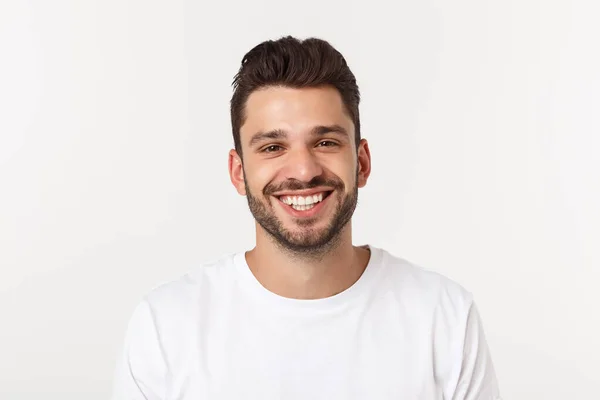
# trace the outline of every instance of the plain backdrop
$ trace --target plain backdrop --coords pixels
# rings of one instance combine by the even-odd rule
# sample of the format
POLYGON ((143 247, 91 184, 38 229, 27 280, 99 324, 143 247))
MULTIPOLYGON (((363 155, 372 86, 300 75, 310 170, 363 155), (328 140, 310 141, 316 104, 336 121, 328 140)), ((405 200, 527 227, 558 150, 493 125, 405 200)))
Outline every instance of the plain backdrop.
POLYGON ((104 400, 110 396, 114 367, 129 316, 140 298, 158 284, 176 278, 197 264, 254 246, 254 223, 245 198, 236 193, 227 176, 227 152, 233 146, 229 116, 230 85, 244 53, 261 41, 289 34, 327 39, 344 54, 360 85, 362 131, 372 150, 373 173, 366 187, 359 192, 359 204, 353 220, 355 244, 370 243, 454 279, 473 292, 480 309, 504 398, 515 400, 599 399, 600 380, 600 161, 600 48, 599 7, 594 2, 513 0, 403 1, 191 1, 93 0, 0 1, 0 400, 62 399, 104 400))

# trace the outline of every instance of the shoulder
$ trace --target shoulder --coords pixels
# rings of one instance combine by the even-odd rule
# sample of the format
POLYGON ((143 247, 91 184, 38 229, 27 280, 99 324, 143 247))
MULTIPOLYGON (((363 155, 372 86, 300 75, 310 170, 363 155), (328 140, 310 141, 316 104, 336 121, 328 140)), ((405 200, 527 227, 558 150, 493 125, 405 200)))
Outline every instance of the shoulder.
POLYGON ((421 327, 422 337, 427 337, 427 341, 431 344, 435 362, 435 371, 436 378, 447 383, 450 388, 454 388, 462 364, 464 347, 469 338, 467 334, 471 331, 480 331, 477 311, 472 293, 455 281, 441 274, 391 254, 383 249, 382 255, 385 278, 382 282, 387 281, 388 290, 394 292, 394 298, 403 305, 402 309, 405 314, 409 316, 412 327, 421 327))
POLYGON ((419 305, 448 313, 465 318, 473 301, 472 293, 457 282, 439 273, 395 255, 385 249, 378 249, 381 253, 381 262, 386 282, 390 289, 403 299, 410 302, 414 306, 419 305))
POLYGON ((234 253, 230 253, 195 266, 183 275, 169 281, 161 283, 148 292, 141 301, 147 304, 154 314, 171 319, 191 313, 204 302, 207 297, 217 294, 227 292, 226 287, 235 281, 234 261, 234 253))

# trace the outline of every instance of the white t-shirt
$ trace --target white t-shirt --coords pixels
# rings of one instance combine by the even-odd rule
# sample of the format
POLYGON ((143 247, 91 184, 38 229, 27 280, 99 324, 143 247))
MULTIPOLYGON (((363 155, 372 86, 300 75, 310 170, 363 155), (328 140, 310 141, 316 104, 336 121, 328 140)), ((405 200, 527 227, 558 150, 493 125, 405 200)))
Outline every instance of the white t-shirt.
POLYGON ((348 399, 401 400, 499 400, 500 396, 494 370, 478 313, 470 293, 454 282, 436 273, 425 270, 376 247, 370 246, 371 256, 365 271, 357 282, 347 290, 326 299, 300 300, 281 297, 264 288, 249 269, 243 252, 228 255, 213 263, 200 266, 178 280, 163 285, 150 292, 135 310, 128 326, 123 352, 117 366, 113 395, 113 400, 203 400, 226 399, 344 400, 348 399))

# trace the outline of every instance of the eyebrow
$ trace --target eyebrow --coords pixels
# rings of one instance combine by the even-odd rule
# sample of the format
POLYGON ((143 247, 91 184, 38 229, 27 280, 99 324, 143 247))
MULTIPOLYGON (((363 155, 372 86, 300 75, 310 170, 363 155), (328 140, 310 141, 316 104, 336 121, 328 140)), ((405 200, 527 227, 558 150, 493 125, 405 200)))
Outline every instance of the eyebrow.
MULTIPOLYGON (((268 140, 274 140, 287 138, 288 136, 287 132, 281 129, 275 129, 270 131, 264 132, 259 132, 253 135, 249 143, 249 146, 252 147, 258 143, 268 140)), ((316 126, 310 131, 311 136, 321 136, 326 134, 333 133, 344 137, 347 139, 349 138, 346 130, 339 125, 335 124, 333 125, 322 125, 316 126)))

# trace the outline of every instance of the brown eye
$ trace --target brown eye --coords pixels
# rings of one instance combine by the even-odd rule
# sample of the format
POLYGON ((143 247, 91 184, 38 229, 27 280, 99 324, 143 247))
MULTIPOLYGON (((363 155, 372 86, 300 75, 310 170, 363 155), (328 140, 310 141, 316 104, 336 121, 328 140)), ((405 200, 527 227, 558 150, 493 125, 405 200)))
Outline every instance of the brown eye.
POLYGON ((277 151, 272 149, 276 148, 274 149, 281 149, 281 147, 277 145, 270 145, 262 150, 262 152, 267 153, 271 153, 275 151, 277 151))
POLYGON ((328 147, 337 146, 338 144, 332 141, 323 141, 319 143, 319 145, 328 144, 328 145, 322 147, 328 147))

